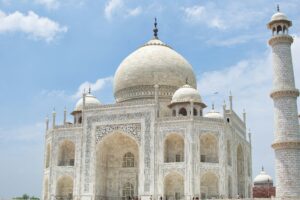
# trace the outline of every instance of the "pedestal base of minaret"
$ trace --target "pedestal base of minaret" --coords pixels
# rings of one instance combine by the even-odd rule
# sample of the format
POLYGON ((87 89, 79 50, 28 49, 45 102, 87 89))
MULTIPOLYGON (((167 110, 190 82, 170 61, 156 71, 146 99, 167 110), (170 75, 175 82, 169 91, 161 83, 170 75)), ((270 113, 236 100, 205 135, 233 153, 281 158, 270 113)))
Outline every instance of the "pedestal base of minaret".
POLYGON ((298 141, 277 142, 271 145, 275 151, 275 155, 276 177, 276 182, 281 183, 276 186, 276 197, 289 198, 296 198, 300 199, 300 144, 300 140, 298 141))

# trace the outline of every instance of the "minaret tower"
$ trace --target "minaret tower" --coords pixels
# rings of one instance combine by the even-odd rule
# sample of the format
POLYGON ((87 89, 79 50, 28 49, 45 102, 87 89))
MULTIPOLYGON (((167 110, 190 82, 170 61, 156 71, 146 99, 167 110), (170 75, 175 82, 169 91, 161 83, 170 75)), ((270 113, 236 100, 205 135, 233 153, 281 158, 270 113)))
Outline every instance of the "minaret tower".
POLYGON ((300 198, 300 137, 299 124, 297 114, 297 98, 299 95, 299 90, 295 89, 295 84, 291 51, 291 44, 293 43, 293 39, 289 34, 289 29, 292 25, 292 23, 287 17, 287 16, 280 11, 278 5, 277 12, 272 17, 270 22, 268 23, 268 27, 272 32, 272 36, 269 40, 269 44, 272 48, 273 66, 273 89, 271 93, 271 97, 274 102, 274 115, 275 125, 274 129, 275 133, 275 140, 272 146, 275 152, 276 180, 277 185, 276 190, 276 197, 291 197, 296 199, 300 198))

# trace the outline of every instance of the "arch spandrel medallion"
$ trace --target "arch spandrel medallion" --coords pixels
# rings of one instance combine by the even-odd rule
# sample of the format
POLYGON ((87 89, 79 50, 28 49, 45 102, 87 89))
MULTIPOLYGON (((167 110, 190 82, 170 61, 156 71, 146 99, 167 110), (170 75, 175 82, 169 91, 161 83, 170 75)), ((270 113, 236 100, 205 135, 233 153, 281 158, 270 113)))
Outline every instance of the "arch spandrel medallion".
POLYGON ((115 133, 120 133, 127 134, 132 137, 140 144, 141 140, 141 124, 139 123, 131 123, 129 124, 115 124, 99 126, 96 127, 95 136, 96 134, 96 144, 102 140, 105 136, 115 133))

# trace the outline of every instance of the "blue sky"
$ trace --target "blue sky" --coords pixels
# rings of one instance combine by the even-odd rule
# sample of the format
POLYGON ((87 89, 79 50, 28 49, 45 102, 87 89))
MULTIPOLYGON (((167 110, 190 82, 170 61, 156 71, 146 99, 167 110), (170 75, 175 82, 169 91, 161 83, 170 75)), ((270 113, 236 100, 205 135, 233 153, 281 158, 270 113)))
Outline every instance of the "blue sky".
POLYGON ((274 177, 274 155, 270 146, 273 139, 273 118, 272 101, 269 97, 272 82, 271 55, 267 41, 271 34, 266 28, 266 24, 276 9, 276 4, 279 3, 282 11, 286 13, 293 22, 291 32, 295 39, 292 51, 297 87, 300 85, 300 13, 300 3, 296 0, 277 1, 265 0, 226 1, 220 0, 213 1, 171 0, 158 1, 117 0, 0 0, 0 100, 0 200, 26 193, 40 197, 42 183, 44 136, 44 118, 50 115, 54 106, 57 112, 58 122, 62 122, 63 110, 65 105, 70 113, 83 89, 91 85, 95 95, 104 103, 113 103, 112 78, 119 64, 125 57, 152 37, 153 19, 158 18, 159 38, 180 53, 192 64, 198 80, 198 88, 207 105, 214 101, 218 110, 221 110, 221 105, 231 89, 234 97, 234 108, 240 115, 244 107, 248 115, 247 125, 251 130, 253 137, 253 176, 259 173, 262 164, 267 172, 274 177), (218 95, 212 95, 217 91, 218 95))

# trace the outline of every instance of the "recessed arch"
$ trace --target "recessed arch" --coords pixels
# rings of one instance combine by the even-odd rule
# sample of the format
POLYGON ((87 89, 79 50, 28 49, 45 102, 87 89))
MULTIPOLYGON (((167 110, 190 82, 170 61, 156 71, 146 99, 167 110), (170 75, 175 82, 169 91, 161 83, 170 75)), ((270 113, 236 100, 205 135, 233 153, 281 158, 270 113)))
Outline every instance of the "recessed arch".
POLYGON ((113 197, 123 199, 128 195, 136 196, 138 189, 139 163, 139 146, 135 138, 128 134, 118 132, 114 132, 109 134, 102 138, 100 142, 97 143, 96 148, 96 163, 95 172, 96 176, 95 191, 96 198, 104 198, 113 197))
POLYGON ((237 177, 238 195, 241 197, 245 197, 245 178, 244 161, 244 152, 242 147, 240 143, 237 148, 237 177))
POLYGON ((194 116, 198 116, 198 112, 196 108, 193 108, 193 114, 194 116))
POLYGON ((207 172, 201 176, 200 185, 201 199, 202 199, 209 198, 207 199, 214 198, 218 198, 219 196, 219 179, 217 175, 215 173, 211 172, 207 172))
POLYGON ((249 184, 248 187, 248 198, 251 198, 251 194, 252 194, 251 190, 252 190, 251 184, 249 184))
POLYGON ((272 34, 273 36, 276 31, 276 27, 273 27, 272 32, 272 34))
POLYGON ((283 26, 279 25, 277 27, 277 34, 281 34, 282 32, 282 27, 283 26))
POLYGON ((56 199, 72 199, 73 195, 73 178, 69 176, 63 176, 58 179, 56 185, 56 199))
POLYGON ((65 140, 61 142, 59 146, 58 157, 58 166, 74 166, 75 158, 75 145, 72 141, 68 140, 65 140))
POLYGON ((287 33, 287 29, 285 25, 283 27, 283 34, 286 34, 287 33))
POLYGON ((227 163, 230 167, 232 164, 232 156, 231 149, 231 145, 229 140, 227 140, 227 163))
POLYGON ((249 155, 247 158, 247 170, 249 178, 251 175, 251 163, 250 165, 251 161, 250 163, 251 158, 249 155))
POLYGON ((164 179, 164 193, 165 199, 173 199, 178 200, 183 198, 184 192, 184 178, 180 173, 176 172, 172 171, 174 172, 170 172, 164 179))
POLYGON ((126 200, 133 199, 134 195, 134 188, 133 184, 129 183, 131 182, 126 182, 122 187, 122 200, 126 200))
POLYGON ((200 161, 202 162, 217 163, 219 162, 218 153, 219 149, 218 140, 213 134, 209 134, 209 133, 200 136, 200 161))
POLYGON ((43 200, 48 200, 49 194, 48 195, 49 191, 49 187, 48 178, 46 178, 44 182, 44 192, 43 196, 44 196, 43 200))
POLYGON ((186 108, 183 107, 179 109, 179 115, 183 116, 187 116, 187 112, 186 108))
POLYGON ((51 150, 50 144, 47 145, 46 154, 46 159, 45 168, 48 168, 50 164, 50 160, 51 150))
POLYGON ((232 177, 230 176, 228 176, 228 198, 232 198, 232 177))
POLYGON ((175 133, 173 134, 169 134, 166 138, 164 142, 164 162, 183 162, 184 160, 184 138, 180 135, 175 133))

